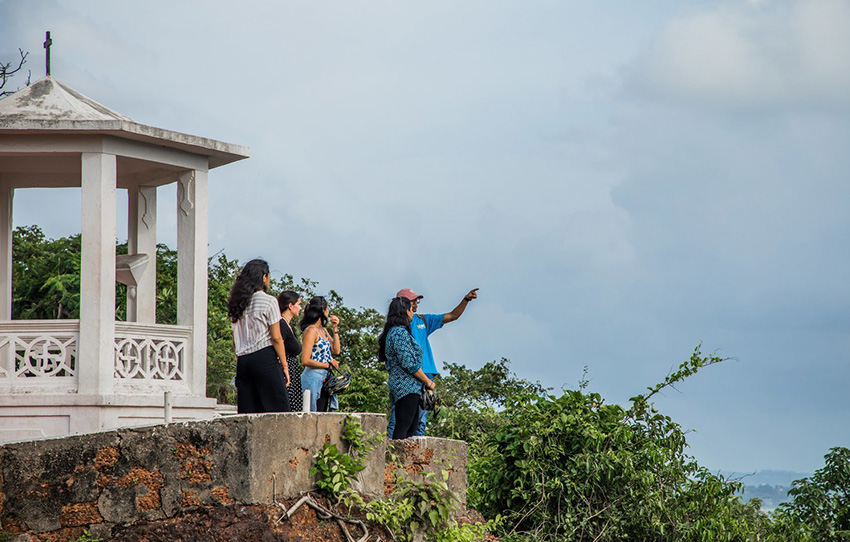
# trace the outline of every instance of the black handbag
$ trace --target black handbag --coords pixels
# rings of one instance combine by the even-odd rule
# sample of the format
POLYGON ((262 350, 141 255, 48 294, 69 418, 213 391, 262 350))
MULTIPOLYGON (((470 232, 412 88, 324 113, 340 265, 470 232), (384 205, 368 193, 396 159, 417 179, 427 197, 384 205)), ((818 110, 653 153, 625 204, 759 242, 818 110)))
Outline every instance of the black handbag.
POLYGON ((328 396, 332 396, 346 390, 350 386, 351 374, 347 373, 340 375, 334 374, 333 370, 329 368, 328 376, 324 380, 320 391, 328 396))
POLYGON ((429 411, 433 411, 437 406, 438 402, 436 391, 427 389, 423 384, 422 390, 419 397, 419 406, 421 410, 429 411))

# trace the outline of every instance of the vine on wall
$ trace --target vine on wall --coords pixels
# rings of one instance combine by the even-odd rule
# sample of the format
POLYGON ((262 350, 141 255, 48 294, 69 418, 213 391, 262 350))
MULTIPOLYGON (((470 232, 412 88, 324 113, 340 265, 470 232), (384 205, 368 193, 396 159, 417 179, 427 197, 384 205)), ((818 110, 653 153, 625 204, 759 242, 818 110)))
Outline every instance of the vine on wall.
POLYGON ((393 492, 384 497, 368 500, 350 488, 357 475, 365 468, 364 457, 378 447, 386 439, 382 432, 367 434, 353 416, 347 416, 343 422, 344 426, 342 437, 348 448, 344 453, 334 444, 326 443, 314 456, 315 461, 310 473, 317 478, 316 486, 322 495, 347 507, 349 513, 358 512, 364 514, 367 520, 381 525, 397 540, 404 542, 412 541, 417 534, 426 534, 438 542, 470 542, 486 539, 492 523, 459 524, 452 514, 460 508, 460 500, 448 487, 448 470, 444 469, 437 473, 427 473, 421 481, 409 479, 397 474, 393 492))

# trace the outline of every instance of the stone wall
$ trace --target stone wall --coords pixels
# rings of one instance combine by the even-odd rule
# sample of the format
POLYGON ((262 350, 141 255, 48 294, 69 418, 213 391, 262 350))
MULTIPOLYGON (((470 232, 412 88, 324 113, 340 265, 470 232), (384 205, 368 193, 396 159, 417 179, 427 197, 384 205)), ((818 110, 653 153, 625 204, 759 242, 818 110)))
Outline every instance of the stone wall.
MULTIPOLYGON (((311 490, 314 482, 309 473, 313 456, 327 441, 339 445, 345 414, 275 414, 231 416, 209 420, 147 426, 56 438, 5 444, 0 447, 0 531, 11 534, 29 533, 43 540, 73 540, 85 529, 94 535, 108 538, 114 527, 170 518, 201 507, 235 504, 269 504, 311 490)), ((393 444, 393 462, 387 463, 386 442, 366 457, 366 466, 355 488, 368 496, 382 496, 391 490, 393 476, 399 469, 413 477, 444 469, 450 471, 450 484, 465 502, 466 482, 466 443, 425 437, 393 444)), ((363 430, 384 433, 387 424, 382 414, 357 414, 363 430)))
POLYGON ((467 482, 467 443, 462 441, 427 437, 420 437, 388 442, 389 452, 386 462, 384 478, 385 483, 384 490, 385 496, 393 491, 395 477, 399 475, 416 480, 423 480, 428 473, 438 474, 444 471, 448 473, 447 485, 457 496, 464 508, 466 504, 467 482))

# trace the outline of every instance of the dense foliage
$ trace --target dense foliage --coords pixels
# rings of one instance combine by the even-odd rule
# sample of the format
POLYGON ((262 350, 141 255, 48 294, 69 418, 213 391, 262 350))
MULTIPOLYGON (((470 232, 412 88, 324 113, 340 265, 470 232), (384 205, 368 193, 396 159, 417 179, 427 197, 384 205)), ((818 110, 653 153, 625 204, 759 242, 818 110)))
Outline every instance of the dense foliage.
POLYGON ((793 500, 780 505, 775 515, 776 531, 776 540, 807 542, 829 542, 850 541, 850 449, 835 446, 825 457, 825 466, 815 472, 812 477, 796 481, 789 493, 793 500))
POLYGON ((36 226, 16 228, 13 233, 13 317, 17 319, 44 319, 79 318, 80 297, 81 235, 76 235, 56 240, 46 239, 42 231, 36 226))
MULTIPOLYGON (((577 389, 550 395, 540 384, 523 380, 510 372, 508 359, 495 360, 474 371, 461 364, 445 363, 443 376, 438 383, 441 405, 428 424, 429 435, 463 439, 470 443, 468 501, 498 526, 503 540, 544 542, 550 540, 585 541, 603 540, 700 541, 704 540, 802 542, 850 540, 850 449, 834 448, 826 457, 826 465, 812 477, 794 483, 791 502, 781 505, 772 518, 760 511, 758 499, 744 504, 740 499, 741 484, 710 473, 688 454, 684 430, 670 418, 657 411, 650 400, 659 391, 695 374, 701 368, 724 361, 714 356, 703 356, 698 347, 690 358, 662 382, 630 400, 629 406, 606 404, 601 395, 586 390, 586 380, 577 389)), ((79 318, 80 235, 48 240, 37 226, 16 228, 13 241, 13 314, 16 319, 79 318)), ((350 389, 340 397, 342 411, 387 412, 386 372, 377 362, 376 341, 383 324, 382 313, 372 308, 349 308, 335 291, 326 295, 332 311, 340 317, 343 369, 355 375, 350 389)), ((235 362, 225 304, 240 264, 219 253, 209 261, 208 394, 222 402, 233 402, 235 362)), ((157 322, 176 323, 177 253, 164 245, 157 246, 157 322)), ((293 289, 307 299, 316 293, 316 282, 287 275, 272 283, 272 293, 293 289)), ((123 319, 126 312, 124 287, 116 284, 116 318, 123 319)), ((336 474, 339 450, 330 450, 324 464, 336 474)), ((398 516, 400 508, 374 514, 398 516)), ((126 252, 126 245, 117 245, 118 253, 126 252)), ((413 493, 426 490, 411 486, 413 493)))
POLYGON ((429 435, 464 440, 474 446, 505 423, 506 419, 502 410, 512 398, 519 397, 538 396, 547 391, 538 383, 533 383, 519 378, 509 371, 509 362, 505 357, 500 360, 488 362, 478 370, 470 369, 463 365, 448 362, 444 364, 444 374, 440 380, 439 395, 440 409, 430 419, 428 427, 429 435))
POLYGON ((518 396, 504 409, 505 424, 485 437, 484 449, 472 466, 470 501, 487 516, 503 514, 509 538, 524 540, 750 540, 768 528, 767 517, 758 511, 758 504, 743 504, 735 495, 741 486, 710 473, 685 453, 685 434, 679 425, 656 411, 648 400, 653 393, 720 359, 702 356, 698 349, 688 363, 648 394, 634 397, 630 408, 606 404, 599 395, 578 390, 542 397, 518 396))

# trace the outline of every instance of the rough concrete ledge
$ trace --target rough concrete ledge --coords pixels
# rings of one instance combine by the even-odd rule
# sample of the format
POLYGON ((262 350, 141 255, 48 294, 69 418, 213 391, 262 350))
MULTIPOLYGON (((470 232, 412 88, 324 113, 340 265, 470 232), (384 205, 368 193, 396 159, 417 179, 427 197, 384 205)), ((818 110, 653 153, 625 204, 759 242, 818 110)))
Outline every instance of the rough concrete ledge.
MULTIPOLYGON (((339 445, 346 414, 283 413, 275 414, 229 416, 217 419, 137 427, 65 437, 11 443, 0 446, 0 531, 10 534, 30 534, 41 540, 73 540, 84 528, 94 535, 108 539, 113 527, 168 518, 199 508, 227 504, 269 504, 314 489, 314 480, 309 474, 313 456, 327 441, 339 445)), ((366 467, 354 488, 370 496, 384 495, 388 479, 399 469, 415 477, 445 469, 450 471, 450 484, 465 502, 466 484, 466 443, 425 437, 391 444, 395 452, 388 455, 386 442, 366 457, 366 467), (388 466, 387 455, 396 459, 388 466)), ((387 428, 384 414, 355 414, 365 432, 383 434, 387 428)))

